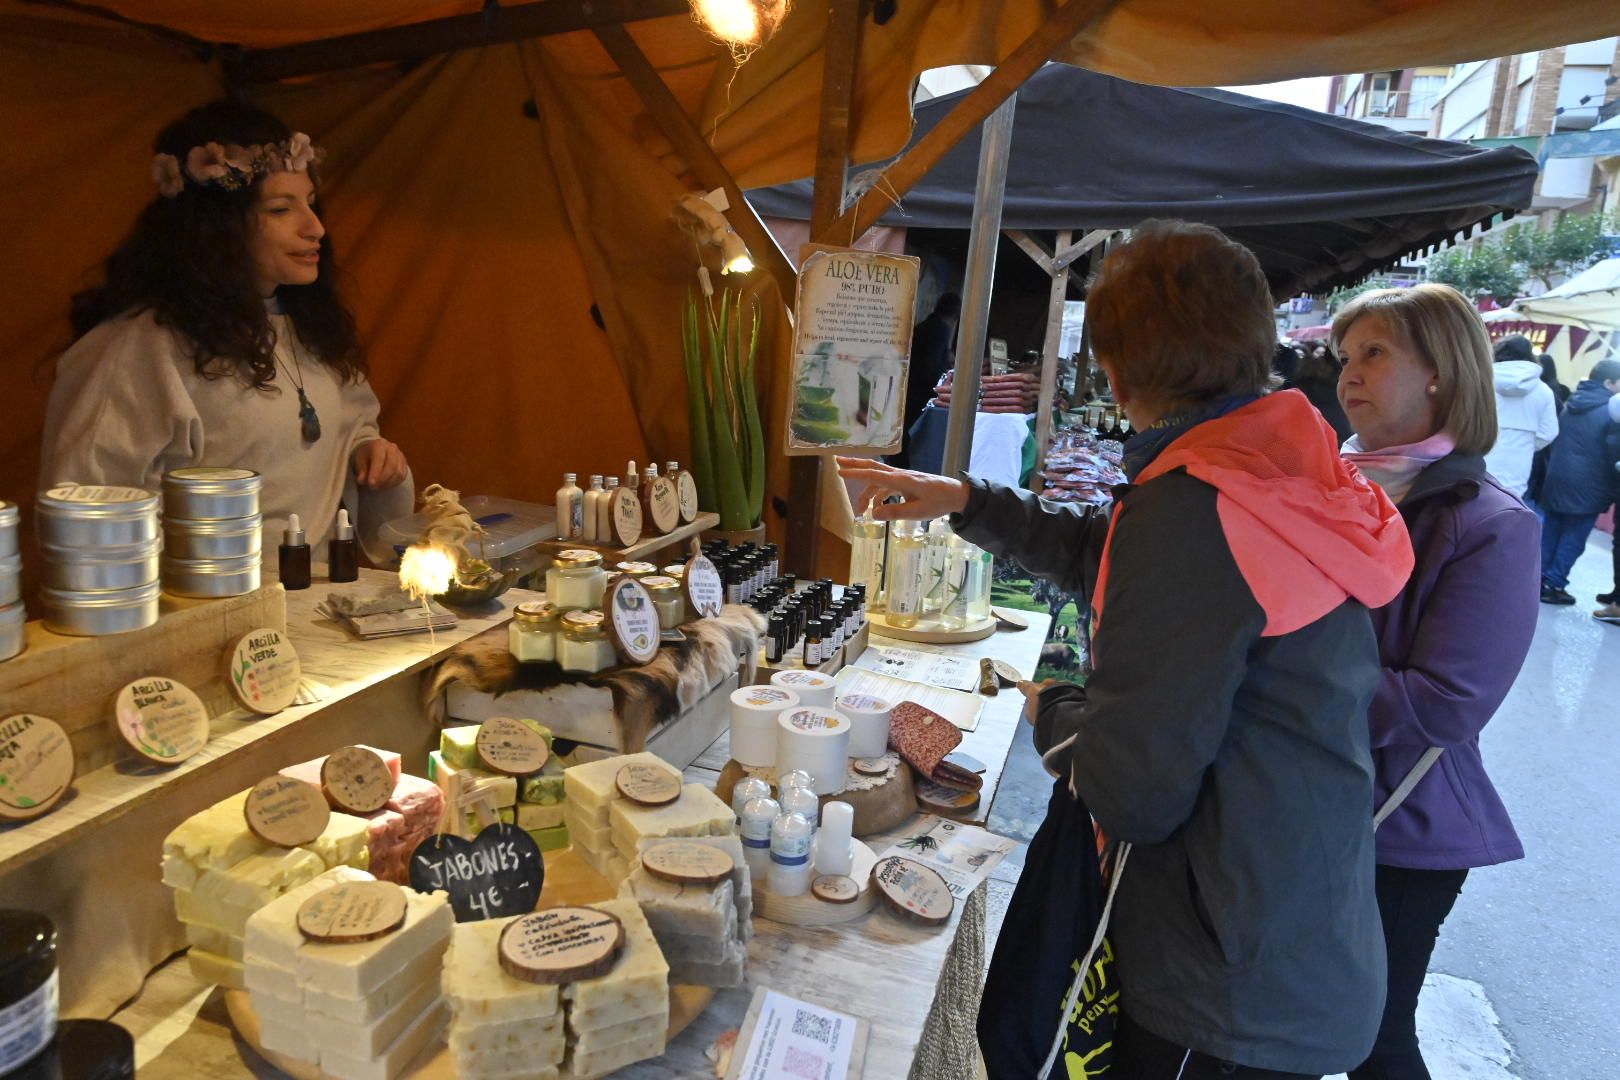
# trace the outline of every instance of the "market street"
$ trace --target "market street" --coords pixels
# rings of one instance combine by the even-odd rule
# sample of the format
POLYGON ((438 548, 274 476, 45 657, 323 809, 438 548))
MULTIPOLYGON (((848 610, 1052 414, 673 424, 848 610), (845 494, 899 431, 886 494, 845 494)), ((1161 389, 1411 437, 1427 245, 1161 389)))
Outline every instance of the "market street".
MULTIPOLYGON (((1620 1075, 1620 923, 1615 917, 1620 875, 1620 629, 1591 619, 1592 596, 1611 587, 1611 538, 1596 531, 1572 574, 1570 590, 1580 601, 1574 608, 1541 607, 1536 635, 1520 678, 1482 739, 1487 765, 1525 845, 1526 860, 1473 872, 1440 937, 1417 1020, 1434 1080, 1606 1080, 1620 1075)), ((1039 765, 1026 725, 1016 743, 989 827, 1026 840, 1044 815, 1051 782, 1039 765)), ((993 882, 993 913, 1004 902, 1012 883, 993 882)))

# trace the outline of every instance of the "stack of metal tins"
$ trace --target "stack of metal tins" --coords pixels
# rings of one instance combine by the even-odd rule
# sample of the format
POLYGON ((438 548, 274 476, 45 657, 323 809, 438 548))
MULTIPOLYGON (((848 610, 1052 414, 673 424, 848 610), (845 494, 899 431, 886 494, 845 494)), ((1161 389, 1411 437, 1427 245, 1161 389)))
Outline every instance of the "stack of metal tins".
POLYGON ((261 584, 262 522, 259 499, 263 478, 256 472, 244 468, 188 467, 170 471, 163 476, 163 515, 164 547, 162 575, 164 591, 186 597, 224 597, 240 595, 257 589, 261 584))
POLYGON ((140 629, 156 623, 159 613, 159 564, 162 541, 159 525, 157 493, 137 488, 63 483, 40 494, 36 503, 37 525, 43 556, 41 600, 46 628, 59 633, 77 635, 105 635, 140 629))
POLYGON ((24 645, 26 614, 20 599, 20 581, 21 561, 18 539, 19 511, 17 505, 0 500, 0 660, 8 659, 20 653, 24 645))

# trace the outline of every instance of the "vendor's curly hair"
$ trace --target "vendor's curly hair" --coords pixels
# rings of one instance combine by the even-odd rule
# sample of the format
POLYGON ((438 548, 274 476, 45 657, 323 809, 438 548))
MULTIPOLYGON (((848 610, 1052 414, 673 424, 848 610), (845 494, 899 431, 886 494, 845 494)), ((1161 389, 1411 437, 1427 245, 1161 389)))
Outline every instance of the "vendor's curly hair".
MULTIPOLYGON (((74 295, 70 312, 75 340, 106 320, 134 312, 152 311, 158 323, 180 333, 201 376, 215 378, 242 372, 260 390, 274 384, 276 336, 254 278, 247 244, 251 218, 263 177, 236 191, 191 185, 174 198, 156 196, 142 212, 129 235, 105 263, 105 283, 74 295)), ((319 275, 312 285, 282 286, 276 295, 302 343, 346 381, 357 381, 367 372, 354 320, 334 288, 337 272, 329 236, 320 245, 319 275)), ((229 101, 218 101, 192 110, 158 135, 154 150, 184 160, 190 148, 212 142, 243 145, 278 143, 290 137, 288 126, 266 111, 229 101)))

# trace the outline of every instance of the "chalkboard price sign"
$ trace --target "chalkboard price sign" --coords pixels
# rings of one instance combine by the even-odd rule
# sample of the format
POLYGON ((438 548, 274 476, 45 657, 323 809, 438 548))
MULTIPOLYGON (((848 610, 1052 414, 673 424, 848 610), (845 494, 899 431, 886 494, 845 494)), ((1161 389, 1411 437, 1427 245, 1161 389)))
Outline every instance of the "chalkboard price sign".
POLYGON ((527 833, 513 825, 502 823, 484 829, 471 841, 447 834, 430 837, 419 845, 412 854, 409 871, 411 886, 418 892, 446 891, 457 922, 468 922, 525 914, 533 910, 544 885, 545 867, 539 847, 527 833))

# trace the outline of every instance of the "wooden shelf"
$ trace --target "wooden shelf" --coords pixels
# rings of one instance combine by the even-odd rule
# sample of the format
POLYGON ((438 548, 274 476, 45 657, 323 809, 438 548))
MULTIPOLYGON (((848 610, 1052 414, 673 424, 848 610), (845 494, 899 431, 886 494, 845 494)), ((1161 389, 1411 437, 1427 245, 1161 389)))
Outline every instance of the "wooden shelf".
POLYGON ((605 566, 610 567, 620 561, 644 561, 645 556, 674 545, 681 544, 705 531, 718 528, 720 519, 717 513, 703 512, 692 522, 663 535, 645 536, 634 545, 622 548, 579 540, 548 540, 536 545, 537 549, 549 555, 570 549, 586 549, 601 552, 605 566))

